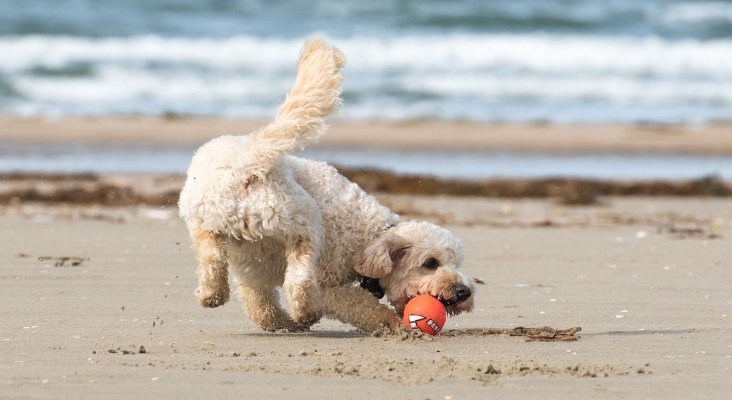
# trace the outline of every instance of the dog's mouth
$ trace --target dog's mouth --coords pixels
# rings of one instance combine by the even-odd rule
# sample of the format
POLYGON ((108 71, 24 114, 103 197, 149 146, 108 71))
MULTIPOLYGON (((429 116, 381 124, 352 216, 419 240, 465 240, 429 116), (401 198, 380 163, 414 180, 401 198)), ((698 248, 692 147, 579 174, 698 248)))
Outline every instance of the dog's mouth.
POLYGON ((442 296, 439 296, 438 299, 445 307, 448 307, 459 303, 466 300, 460 300, 455 297, 450 298, 446 298, 442 296))
POLYGON ((461 284, 457 284, 451 288, 450 295, 446 296, 442 294, 438 296, 438 300, 446 307, 452 306, 463 302, 469 299, 472 294, 470 288, 465 285, 461 284))
MULTIPOLYGON (((441 293, 436 294, 432 293, 417 293, 420 294, 428 294, 436 298, 445 306, 446 310, 449 315, 456 315, 462 312, 472 310, 473 305, 471 299, 472 293, 470 288, 465 285, 457 284, 451 288, 441 293)), ((399 315, 403 315, 405 305, 414 297, 407 297, 402 300, 400 299, 390 299, 395 308, 395 310, 399 315)))

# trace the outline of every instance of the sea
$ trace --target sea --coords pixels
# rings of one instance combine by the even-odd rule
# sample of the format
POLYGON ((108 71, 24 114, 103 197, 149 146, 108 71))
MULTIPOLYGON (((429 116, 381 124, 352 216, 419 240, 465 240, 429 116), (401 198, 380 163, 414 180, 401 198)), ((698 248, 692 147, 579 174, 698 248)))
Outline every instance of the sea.
POLYGON ((487 121, 633 122, 699 122, 732 119, 732 1, 636 0, 450 0, 380 0, 358 1, 285 0, 1 0, 0 13, 0 113, 15 115, 47 115, 170 114, 270 117, 292 82, 297 53, 305 37, 324 36, 338 45, 348 56, 342 117, 356 119, 406 119, 429 118, 487 121))
POLYGON ((0 116, 44 117, 128 115, 133 116, 209 116, 270 118, 292 83, 297 54, 305 38, 326 37, 347 54, 343 106, 337 118, 349 120, 404 120, 427 119, 500 122, 700 124, 732 121, 732 1, 646 0, 513 0, 509 1, 451 0, 380 0, 358 1, 285 0, 0 0, 0 116))

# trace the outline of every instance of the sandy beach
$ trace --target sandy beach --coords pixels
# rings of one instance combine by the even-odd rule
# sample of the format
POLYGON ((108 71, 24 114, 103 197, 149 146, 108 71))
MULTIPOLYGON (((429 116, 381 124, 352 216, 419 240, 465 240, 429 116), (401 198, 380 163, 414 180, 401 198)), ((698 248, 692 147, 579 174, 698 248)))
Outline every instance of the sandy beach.
MULTIPOLYGON (((216 396, 222 398, 370 398, 384 396, 412 399, 509 398, 725 398, 732 364, 730 273, 732 215, 727 198, 730 184, 721 180, 649 183, 543 180, 450 181, 344 169, 345 173, 402 215, 439 222, 463 239, 467 255, 465 271, 480 279, 475 312, 448 319, 443 336, 371 336, 335 321, 324 320, 302 335, 262 333, 245 317, 237 300, 215 310, 200 309, 193 295, 195 262, 175 205, 182 178, 178 175, 65 175, 3 174, 0 183, 0 283, 4 294, 0 300, 0 398, 156 398, 216 396), (577 341, 528 341, 525 336, 485 335, 487 329, 582 327, 577 341)), ((729 127, 563 126, 437 123, 348 123, 335 123, 320 147, 431 149, 578 153, 595 152, 732 154, 729 127)), ((50 145, 66 143, 192 147, 220 133, 248 131, 261 124, 257 121, 216 119, 8 119, 0 120, 0 137, 7 142, 50 145)))
MULTIPOLYGON (((28 2, 0 2, 0 390, 0 399, 350 399, 447 400, 470 399, 728 399, 732 380, 732 70, 732 2, 663 0, 608 2, 589 0, 419 2, 399 0, 353 2, 149 0, 132 2, 35 0, 28 2), (325 318, 304 333, 264 332, 246 317, 237 295, 217 309, 202 308, 196 299, 196 261, 177 205, 195 149, 219 135, 247 135, 270 124, 277 114, 278 133, 256 142, 262 163, 227 162, 241 154, 238 147, 198 156, 212 174, 191 172, 206 201, 183 202, 191 214, 214 215, 199 228, 221 230, 234 225, 215 210, 263 211, 243 228, 274 227, 271 208, 293 221, 298 253, 319 247, 319 229, 302 229, 315 204, 348 214, 337 206, 361 195, 339 182, 323 187, 344 197, 292 208, 286 200, 317 191, 318 177, 299 179, 300 189, 281 182, 321 171, 318 167, 279 172, 271 188, 289 187, 296 194, 262 192, 258 204, 233 204, 223 190, 247 191, 269 178, 281 152, 328 164, 405 219, 428 220, 451 230, 465 245, 465 274, 475 278, 474 312, 450 317, 436 337, 407 332, 368 332, 325 318), (219 171, 228 176, 255 173, 241 185, 216 181, 219 171), (327 132, 315 132, 326 117, 327 132)), ((421 266, 452 262, 430 252, 421 266)), ((339 219, 338 240, 357 223, 339 219)), ((290 275, 307 284, 306 266, 290 275)), ((463 300, 468 292, 456 284, 454 296, 463 300)), ((388 257, 415 253, 401 246, 388 257)))
POLYGON ((201 309, 194 300, 194 263, 186 232, 174 208, 19 204, 0 207, 1 236, 0 305, 0 398, 159 398, 216 396, 220 398, 372 398, 382 396, 410 399, 511 398, 726 398, 732 361, 730 245, 732 214, 727 200, 656 198, 605 198, 598 206, 565 208, 550 200, 496 200, 476 198, 380 195, 381 200, 403 214, 442 222, 464 240, 467 254, 465 270, 486 283, 479 286, 475 312, 448 319, 445 335, 433 338, 406 336, 373 337, 326 319, 304 334, 267 334, 256 329, 234 301, 216 310, 201 309), (471 328, 541 327, 547 325, 556 328, 582 327, 580 340, 568 342, 526 342, 524 337, 469 334, 471 328), (65 261, 54 257, 80 257, 65 261))

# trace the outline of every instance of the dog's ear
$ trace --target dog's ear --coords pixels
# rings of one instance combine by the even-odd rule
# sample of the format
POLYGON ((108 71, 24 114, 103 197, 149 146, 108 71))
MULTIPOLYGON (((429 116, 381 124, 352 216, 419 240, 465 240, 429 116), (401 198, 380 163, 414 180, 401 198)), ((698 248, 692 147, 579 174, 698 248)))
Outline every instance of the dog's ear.
POLYGON ((361 253, 357 254, 354 259, 354 269, 361 275, 366 277, 380 279, 390 274, 395 266, 403 256, 406 251, 410 246, 406 240, 395 234, 388 232, 369 242, 361 253))

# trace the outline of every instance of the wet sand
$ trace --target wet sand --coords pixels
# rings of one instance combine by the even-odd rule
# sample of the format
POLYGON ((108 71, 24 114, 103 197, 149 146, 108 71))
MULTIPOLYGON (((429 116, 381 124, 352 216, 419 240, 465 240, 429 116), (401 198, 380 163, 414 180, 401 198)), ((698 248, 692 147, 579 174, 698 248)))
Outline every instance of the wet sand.
POLYGON ((486 283, 478 286, 476 312, 448 319, 446 331, 458 334, 438 337, 369 336, 337 322, 324 320, 305 334, 271 334, 260 332, 243 314, 237 299, 214 311, 198 307, 193 296, 195 265, 185 230, 174 208, 20 204, 0 206, 0 355, 0 398, 172 398, 176 397, 259 398, 357 398, 450 399, 473 398, 726 398, 732 361, 732 283, 731 210, 727 199, 603 197, 595 206, 566 208, 551 200, 495 200, 467 197, 381 195, 381 200, 405 215, 442 222, 464 240, 467 256, 465 271, 486 283), (573 342, 526 342, 524 337, 468 335, 469 328, 558 327, 582 326, 581 339, 573 342), (77 266, 71 261, 38 258, 78 255, 77 266))
MULTIPOLYGON (((381 122, 366 121, 362 122, 336 121, 320 141, 319 146, 421 150, 562 152, 567 153, 653 153, 732 154, 732 124, 684 125, 585 125, 446 122, 437 121, 381 122)), ((115 117, 95 118, 20 118, 4 117, 0 119, 0 140, 23 143, 65 143, 69 142, 161 146, 194 146, 219 135, 248 133, 264 125, 267 121, 243 119, 170 117, 166 118, 115 117)))

